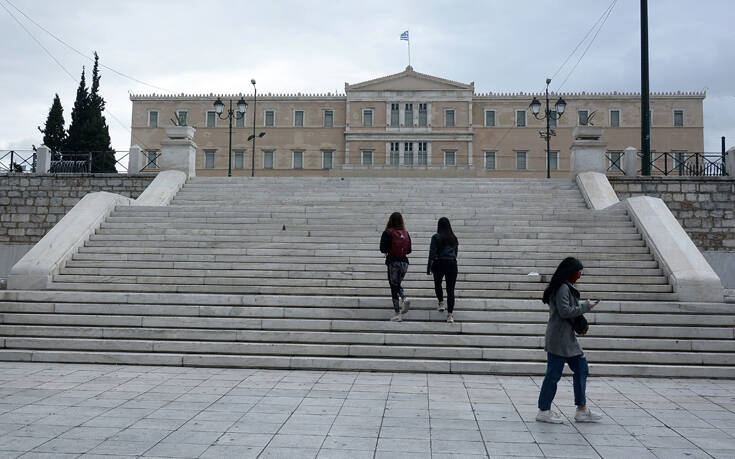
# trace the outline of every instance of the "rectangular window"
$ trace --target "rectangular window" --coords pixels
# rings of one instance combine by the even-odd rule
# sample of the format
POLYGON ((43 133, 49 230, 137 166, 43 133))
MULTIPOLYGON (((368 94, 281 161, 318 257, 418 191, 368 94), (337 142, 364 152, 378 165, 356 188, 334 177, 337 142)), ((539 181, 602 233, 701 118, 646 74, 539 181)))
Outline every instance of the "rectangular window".
POLYGON ((245 153, 243 150, 234 150, 234 168, 237 169, 244 169, 245 153))
POLYGON ((516 169, 519 170, 527 170, 527 152, 525 151, 517 151, 516 154, 516 169))
POLYGON ((372 127, 373 125, 373 110, 371 109, 363 109, 362 114, 363 112, 363 126, 366 127, 372 127))
POLYGON ((146 163, 143 168, 158 168, 158 152, 155 150, 147 150, 145 155, 146 163))
POLYGON ((265 121, 265 127, 274 127, 275 125, 275 111, 273 110, 266 110, 265 113, 265 118, 264 123, 265 121))
POLYGON ((673 122, 675 127, 683 127, 684 125, 684 111, 682 110, 674 110, 673 115, 673 122))
POLYGON ((519 127, 525 127, 526 125, 526 111, 524 110, 516 110, 516 126, 519 127))
POLYGON ((587 126, 589 122, 589 114, 588 110, 578 110, 578 125, 581 126, 587 126))
POLYGON ((158 115, 159 115, 158 111, 149 111, 148 114, 148 127, 151 128, 157 128, 158 126, 158 115))
POLYGON ((294 113, 294 127, 304 127, 304 111, 302 110, 295 110, 294 113))
POLYGON ((418 165, 421 166, 427 166, 428 164, 428 157, 427 142, 419 142, 418 145, 418 165))
POLYGON ((413 127, 413 104, 411 103, 407 103, 406 105, 405 103, 404 118, 404 126, 409 127, 413 127))
POLYGON ((322 154, 322 168, 325 169, 332 169, 333 167, 333 152, 331 151, 323 151, 322 154))
POLYGON ((390 126, 393 127, 398 127, 399 125, 399 104, 397 103, 392 103, 391 105, 390 126))
POLYGON ((485 152, 485 168, 489 170, 495 170, 496 168, 496 152, 485 152))
POLYGON ((180 126, 186 126, 188 122, 188 112, 185 110, 179 110, 178 112, 177 110, 178 124, 180 126))
POLYGON ((418 123, 419 127, 427 127, 428 123, 427 108, 427 104, 425 103, 420 103, 419 106, 419 118, 418 123))
POLYGON ((391 142, 390 145, 390 165, 393 166, 398 166, 400 163, 400 159, 399 142, 391 142))
POLYGON ((444 154, 444 165, 447 166, 456 166, 456 152, 454 151, 445 151, 444 154))
POLYGON ((210 169, 211 169, 215 168, 215 154, 216 150, 204 150, 205 156, 205 168, 210 169))
POLYGON ((559 152, 551 151, 549 157, 549 164, 550 170, 559 170, 559 152))
POLYGON ((551 114, 549 121, 549 126, 552 127, 557 127, 558 123, 558 116, 556 110, 550 110, 551 114))
POLYGON ((235 127, 239 128, 243 128, 246 127, 246 114, 244 113, 238 113, 235 120, 235 127))
POLYGON ((325 110, 324 113, 324 127, 329 128, 333 127, 334 125, 334 114, 333 110, 325 110))
POLYGON ((216 127, 216 113, 213 111, 207 111, 206 116, 206 127, 208 128, 212 128, 216 127))
POLYGON ((272 151, 264 151, 263 154, 263 168, 266 169, 273 169, 274 167, 274 152, 272 151))
POLYGON ((448 109, 446 110, 445 111, 445 127, 454 127, 455 125, 455 110, 453 109, 448 109))
POLYGON ((303 152, 301 151, 293 151, 292 156, 292 168, 295 169, 303 169, 303 152))
POLYGON ((362 151, 361 159, 362 161, 362 165, 365 166, 371 167, 373 164, 373 152, 371 151, 362 151))
POLYGON ((622 161, 623 152, 619 151, 610 151, 609 154, 609 171, 618 171, 622 172, 622 164, 621 159, 622 161))
POLYGON ((488 127, 493 127, 496 125, 495 114, 495 110, 486 110, 485 113, 485 126, 488 127))
POLYGON ((610 127, 620 127, 620 110, 610 110, 610 127))
POLYGON ((404 162, 403 160, 404 165, 413 165, 414 161, 413 154, 413 143, 411 142, 405 142, 404 145, 404 162))

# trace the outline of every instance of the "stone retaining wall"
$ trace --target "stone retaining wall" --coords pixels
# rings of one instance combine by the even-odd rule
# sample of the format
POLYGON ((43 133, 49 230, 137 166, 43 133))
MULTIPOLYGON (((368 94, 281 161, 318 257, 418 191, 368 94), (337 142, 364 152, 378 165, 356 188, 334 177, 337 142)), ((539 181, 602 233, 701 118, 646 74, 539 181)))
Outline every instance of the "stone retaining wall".
POLYGON ((105 191, 133 198, 137 198, 156 176, 152 175, 141 175, 103 174, 83 175, 73 174, 51 175, 9 174, 0 176, 0 244, 6 245, 25 244, 35 244, 85 195, 90 192, 105 191))
POLYGON ((691 177, 687 178, 673 177, 615 177, 608 177, 619 199, 643 195, 661 198, 668 206, 674 215, 701 251, 735 252, 735 179, 728 177, 691 177))

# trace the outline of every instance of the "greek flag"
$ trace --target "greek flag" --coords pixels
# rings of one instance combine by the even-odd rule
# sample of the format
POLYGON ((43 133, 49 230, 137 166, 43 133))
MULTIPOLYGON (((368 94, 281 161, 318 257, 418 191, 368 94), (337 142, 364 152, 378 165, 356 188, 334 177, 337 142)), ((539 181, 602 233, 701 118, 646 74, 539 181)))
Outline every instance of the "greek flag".
POLYGON ((407 30, 400 35, 400 40, 404 40, 408 41, 409 39, 409 31, 407 30))

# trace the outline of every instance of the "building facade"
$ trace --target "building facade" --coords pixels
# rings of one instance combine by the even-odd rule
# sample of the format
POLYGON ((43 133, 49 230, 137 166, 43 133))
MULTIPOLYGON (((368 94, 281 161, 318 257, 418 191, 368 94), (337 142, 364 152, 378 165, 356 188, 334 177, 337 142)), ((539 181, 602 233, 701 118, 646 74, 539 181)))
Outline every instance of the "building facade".
MULTIPOLYGON (((545 140, 538 133, 546 128, 546 122, 535 119, 528 107, 535 94, 476 94, 473 83, 466 84, 415 72, 409 65, 404 72, 356 84, 345 83, 345 95, 319 94, 257 95, 257 113, 253 113, 253 96, 244 96, 250 105, 244 117, 233 122, 231 167, 234 175, 249 175, 253 166, 257 175, 389 175, 532 177, 545 176, 547 164, 545 140), (253 116, 257 135, 255 157, 247 139, 253 132, 253 116)), ((228 147, 228 121, 218 119, 213 104, 218 95, 132 95, 132 143, 140 146, 151 160, 142 162, 155 170, 155 158, 165 137, 164 129, 177 117, 179 123, 196 127, 197 174, 203 176, 226 175, 230 158, 228 147)), ((551 139, 550 162, 553 176, 568 176, 569 151, 574 127, 590 124, 604 128, 603 138, 612 157, 630 146, 640 148, 640 94, 614 93, 562 93, 567 105, 565 114, 551 126, 557 134, 551 139)), ((652 151, 703 152, 703 93, 678 93, 652 94, 652 151)), ((237 101, 242 95, 221 95, 222 99, 237 101)), ((554 93, 552 105, 560 95, 554 93)))

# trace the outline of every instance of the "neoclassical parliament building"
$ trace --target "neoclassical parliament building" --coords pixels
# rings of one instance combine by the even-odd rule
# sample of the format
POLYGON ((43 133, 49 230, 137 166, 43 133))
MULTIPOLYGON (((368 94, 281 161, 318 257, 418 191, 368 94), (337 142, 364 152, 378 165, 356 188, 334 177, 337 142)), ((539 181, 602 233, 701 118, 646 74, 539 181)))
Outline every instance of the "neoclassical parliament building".
MULTIPOLYGON (((194 140, 197 146, 196 169, 199 176, 223 176, 228 172, 228 120, 219 119, 213 105, 218 96, 228 105, 231 98, 235 104, 242 96, 250 104, 243 118, 232 121, 232 175, 250 175, 253 156, 256 175, 328 175, 541 177, 546 173, 546 142, 540 135, 547 123, 534 118, 528 107, 534 96, 545 102, 539 93, 475 93, 474 83, 466 84, 416 72, 409 66, 403 72, 355 84, 345 83, 345 94, 258 94, 257 107, 253 114, 253 95, 131 95, 132 107, 132 145, 138 145, 150 159, 148 166, 154 168, 161 143, 166 137, 164 128, 172 125, 174 121, 197 128, 194 140), (257 135, 255 152, 247 139, 253 132, 253 115, 257 135)), ((612 157, 630 146, 640 148, 640 95, 628 93, 582 93, 552 94, 551 105, 561 95, 567 103, 565 114, 551 126, 557 134, 551 138, 550 162, 553 176, 568 176, 572 130, 578 126, 593 125, 604 129, 602 139, 612 157)), ((652 131, 651 147, 654 151, 703 152, 703 92, 653 93, 651 97, 652 131)))

